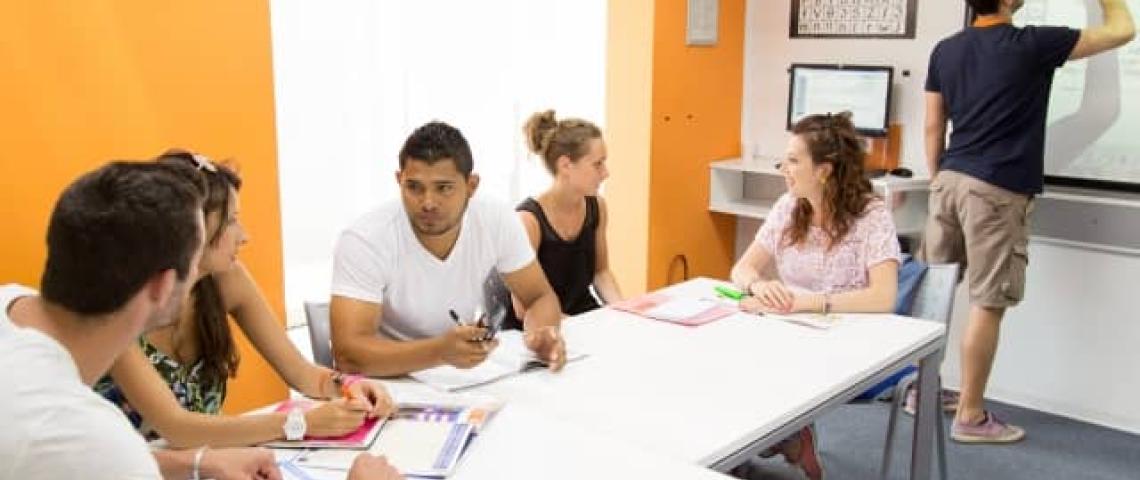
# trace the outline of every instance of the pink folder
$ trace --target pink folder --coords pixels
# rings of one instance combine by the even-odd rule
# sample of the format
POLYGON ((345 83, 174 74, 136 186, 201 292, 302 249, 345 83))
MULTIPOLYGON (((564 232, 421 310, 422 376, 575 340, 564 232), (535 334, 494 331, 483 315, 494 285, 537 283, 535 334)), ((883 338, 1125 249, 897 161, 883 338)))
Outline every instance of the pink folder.
MULTIPOLYGON (((366 419, 360 427, 355 431, 345 435, 336 437, 322 437, 306 435, 303 440, 295 441, 275 441, 263 445, 272 448, 330 448, 353 449, 367 449, 376 438, 385 420, 380 418, 366 419)), ((274 408, 274 412, 287 412, 293 409, 298 408, 308 411, 320 404, 314 401, 301 399, 291 399, 282 402, 274 408)))
POLYGON ((648 318, 686 326, 699 326, 719 319, 737 312, 734 308, 715 302, 710 302, 708 308, 682 318, 667 318, 662 316, 654 315, 654 309, 672 300, 670 296, 660 293, 652 293, 641 296, 610 305, 614 309, 636 314, 648 318))

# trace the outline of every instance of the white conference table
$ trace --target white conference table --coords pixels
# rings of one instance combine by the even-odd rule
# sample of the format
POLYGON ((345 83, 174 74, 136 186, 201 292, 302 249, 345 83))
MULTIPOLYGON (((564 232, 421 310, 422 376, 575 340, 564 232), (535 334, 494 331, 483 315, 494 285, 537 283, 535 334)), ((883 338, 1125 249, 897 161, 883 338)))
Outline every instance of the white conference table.
MULTIPOLYGON (((920 361, 919 406, 914 431, 910 479, 930 479, 937 410, 937 368, 941 358, 945 327, 938 323, 890 315, 849 315, 827 331, 741 313, 698 327, 679 326, 605 308, 565 320, 562 329, 570 349, 588 353, 588 357, 571 363, 561 372, 533 371, 467 390, 467 394, 498 399, 506 404, 471 445, 451 479, 607 478, 714 479, 775 443, 910 363, 920 361)), ((699 278, 662 290, 666 294, 710 298, 717 281, 699 278)), ((405 380, 387 381, 397 398, 429 387, 405 380)), ((343 473, 328 472, 323 478, 343 478, 343 473)))
MULTIPOLYGON (((632 445, 666 458, 727 471, 912 362, 921 361, 920 398, 910 478, 929 479, 935 431, 937 366, 941 359, 945 327, 939 323, 889 315, 852 315, 826 331, 741 313, 698 327, 684 327, 605 308, 565 320, 563 330, 569 349, 585 351, 589 357, 569 364, 563 372, 536 371, 471 389, 547 416, 632 445)), ((668 294, 711 298, 716 280, 699 278, 662 290, 668 294)))
MULTIPOLYGON (((582 427, 565 423, 522 406, 506 404, 494 417, 468 448, 455 471, 448 479, 459 480, 529 480, 539 478, 551 480, 576 480, 598 478, 677 480, 731 480, 727 476, 709 469, 674 459, 667 459, 620 441, 593 433, 582 427)), ((287 480, 343 480, 347 475, 343 471, 312 469, 303 469, 304 477, 283 471, 287 480)))

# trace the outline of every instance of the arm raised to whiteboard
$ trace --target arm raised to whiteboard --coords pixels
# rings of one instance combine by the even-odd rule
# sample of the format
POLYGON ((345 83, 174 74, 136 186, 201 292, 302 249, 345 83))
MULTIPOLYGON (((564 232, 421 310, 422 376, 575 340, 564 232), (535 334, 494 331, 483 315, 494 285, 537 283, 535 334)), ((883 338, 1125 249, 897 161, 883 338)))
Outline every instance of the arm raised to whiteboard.
POLYGON ((1080 36, 1069 57, 1070 61, 1087 57, 1124 45, 1133 39, 1135 35, 1135 27, 1125 0, 1100 0, 1103 14, 1103 24, 1099 26, 1086 28, 1081 32, 1080 36))

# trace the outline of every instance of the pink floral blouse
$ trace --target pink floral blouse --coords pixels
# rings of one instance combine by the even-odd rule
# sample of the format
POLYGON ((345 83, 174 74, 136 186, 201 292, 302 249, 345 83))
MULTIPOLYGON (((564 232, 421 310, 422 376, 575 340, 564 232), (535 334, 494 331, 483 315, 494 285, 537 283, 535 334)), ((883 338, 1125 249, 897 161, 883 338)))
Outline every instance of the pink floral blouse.
POLYGON ((754 241, 772 255, 781 279, 790 289, 815 293, 838 293, 865 288, 869 285, 869 268, 886 261, 900 262, 900 249, 893 220, 883 201, 879 199, 871 200, 862 217, 857 220, 843 239, 829 251, 827 234, 818 227, 812 226, 805 240, 798 246, 787 246, 782 234, 790 224, 796 199, 786 193, 777 200, 768 217, 757 233, 754 241))

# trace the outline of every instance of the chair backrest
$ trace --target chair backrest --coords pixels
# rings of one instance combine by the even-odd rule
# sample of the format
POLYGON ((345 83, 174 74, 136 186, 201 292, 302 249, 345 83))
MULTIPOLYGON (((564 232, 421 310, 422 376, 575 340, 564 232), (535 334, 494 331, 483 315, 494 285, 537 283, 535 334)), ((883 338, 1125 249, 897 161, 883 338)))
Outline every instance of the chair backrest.
POLYGON ((950 321, 958 279, 959 265, 955 263, 949 264, 930 264, 919 286, 911 309, 910 316, 940 322, 946 324, 950 321))
POLYGON ((331 347, 331 340, 329 314, 329 303, 305 302, 304 307, 307 320, 314 361, 319 364, 329 368, 334 368, 331 347))

